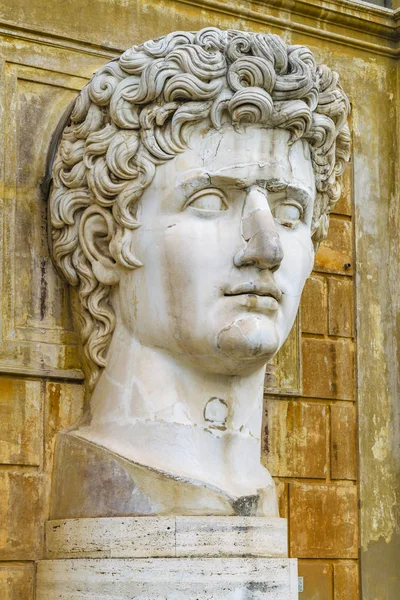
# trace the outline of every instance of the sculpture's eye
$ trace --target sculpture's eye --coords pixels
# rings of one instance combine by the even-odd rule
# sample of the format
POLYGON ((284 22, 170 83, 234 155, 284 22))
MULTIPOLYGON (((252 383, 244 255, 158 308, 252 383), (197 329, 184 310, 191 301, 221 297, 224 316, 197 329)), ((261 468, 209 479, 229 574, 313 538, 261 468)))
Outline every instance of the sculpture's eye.
POLYGON ((224 195, 222 191, 216 188, 206 188, 198 191, 190 197, 184 208, 191 207, 203 211, 207 211, 211 212, 227 210, 228 206, 224 195))
POLYGON ((299 223, 303 216, 304 211, 303 207, 299 203, 294 200, 287 200, 277 205, 274 209, 274 216, 278 221, 282 225, 289 228, 295 228, 299 223))

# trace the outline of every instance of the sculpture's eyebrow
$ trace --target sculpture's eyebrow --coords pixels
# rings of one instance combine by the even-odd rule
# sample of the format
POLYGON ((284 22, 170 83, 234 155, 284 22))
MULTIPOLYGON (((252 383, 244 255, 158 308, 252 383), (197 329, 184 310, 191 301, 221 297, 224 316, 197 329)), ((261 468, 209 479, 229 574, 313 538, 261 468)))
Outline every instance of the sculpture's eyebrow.
POLYGON ((307 188, 300 185, 289 182, 284 179, 275 177, 267 178, 261 178, 252 180, 245 178, 236 176, 235 173, 215 173, 202 171, 204 172, 194 174, 180 182, 177 187, 183 190, 185 197, 188 198, 194 193, 199 190, 210 186, 223 188, 228 187, 236 189, 245 189, 253 185, 257 185, 267 191, 272 201, 275 194, 279 195, 280 200, 283 194, 292 197, 300 202, 305 208, 313 202, 313 198, 310 192, 307 188))
POLYGON ((195 192, 206 187, 211 185, 211 176, 207 172, 203 172, 199 173, 197 173, 188 178, 183 177, 181 181, 178 182, 177 189, 181 189, 184 193, 187 198, 191 196, 195 192))
POLYGON ((309 190, 305 187, 291 183, 278 182, 275 186, 275 182, 269 186, 267 181, 266 188, 269 193, 270 200, 274 201, 274 196, 281 199, 284 194, 285 200, 289 197, 294 199, 301 203, 304 209, 313 204, 314 199, 312 195, 309 190))

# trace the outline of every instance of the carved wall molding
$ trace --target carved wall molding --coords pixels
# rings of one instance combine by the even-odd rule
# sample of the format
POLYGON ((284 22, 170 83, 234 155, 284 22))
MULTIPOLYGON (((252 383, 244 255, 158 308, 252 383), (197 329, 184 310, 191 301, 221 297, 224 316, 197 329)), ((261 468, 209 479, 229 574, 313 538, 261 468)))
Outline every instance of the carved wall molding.
MULTIPOLYGON (((313 0, 257 0, 253 2, 246 0, 239 4, 216 0, 176 0, 176 3, 236 18, 243 18, 247 22, 267 25, 302 34, 318 39, 335 41, 342 45, 369 51, 373 53, 395 57, 400 57, 400 9, 393 10, 354 0, 328 0, 322 3, 317 3, 313 0), (317 27, 323 24, 329 24, 332 28, 317 27), (337 31, 332 30, 337 27, 337 31)), ((57 47, 108 58, 120 53, 125 49, 111 44, 98 44, 69 36, 65 36, 60 32, 45 32, 35 27, 22 27, 11 14, 9 19, 3 18, 0 22, 0 34, 36 43, 53 45, 57 47)))
POLYGON ((106 47, 75 39, 71 36, 66 37, 33 29, 28 29, 23 27, 17 26, 5 21, 0 21, 0 36, 4 36, 4 41, 8 38, 21 40, 30 43, 39 44, 48 47, 54 47, 83 54, 87 54, 108 59, 112 59, 115 55, 120 54, 123 50, 122 48, 106 47))
POLYGON ((48 146, 52 133, 53 122, 66 107, 85 83, 85 79, 45 70, 4 62, 4 86, 2 90, 4 101, 4 175, 2 201, 0 209, 3 229, 1 287, 3 291, 2 316, 0 343, 0 373, 4 373, 82 379, 77 348, 78 341, 73 328, 67 290, 59 281, 49 258, 45 235, 41 235, 46 229, 46 204, 41 196, 37 173, 44 168, 48 146))

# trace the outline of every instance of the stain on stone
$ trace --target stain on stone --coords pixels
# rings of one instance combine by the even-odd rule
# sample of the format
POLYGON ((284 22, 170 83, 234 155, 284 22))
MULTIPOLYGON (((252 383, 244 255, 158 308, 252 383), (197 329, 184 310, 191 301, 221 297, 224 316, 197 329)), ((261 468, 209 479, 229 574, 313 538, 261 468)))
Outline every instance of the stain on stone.
POLYGON ((228 406, 224 400, 216 397, 211 397, 208 401, 205 407, 204 412, 204 417, 205 421, 211 423, 210 427, 216 428, 224 430, 226 428, 225 426, 228 415, 228 406))
POLYGON ((278 589, 277 585, 270 584, 267 582, 258 582, 253 581, 255 582, 249 582, 246 587, 246 590, 253 592, 259 592, 264 593, 271 592, 276 589, 278 589))
POLYGON ((40 274, 41 272, 40 281, 40 314, 41 320, 44 320, 46 313, 47 297, 48 291, 47 276, 47 272, 46 265, 47 267, 47 262, 45 258, 41 258, 40 263, 40 274))
POLYGON ((236 514, 240 516, 256 516, 259 500, 259 495, 250 495, 248 496, 242 496, 232 503, 232 506, 236 514))
POLYGON ((338 378, 337 369, 337 363, 336 346, 333 344, 329 346, 329 352, 331 356, 332 374, 332 380, 329 382, 330 384, 331 391, 334 397, 337 397, 338 390, 337 385, 337 376, 338 378))
POLYGON ((268 414, 268 410, 267 406, 265 407, 264 416, 263 430, 262 443, 262 450, 264 454, 269 455, 270 450, 269 439, 269 433, 268 414))

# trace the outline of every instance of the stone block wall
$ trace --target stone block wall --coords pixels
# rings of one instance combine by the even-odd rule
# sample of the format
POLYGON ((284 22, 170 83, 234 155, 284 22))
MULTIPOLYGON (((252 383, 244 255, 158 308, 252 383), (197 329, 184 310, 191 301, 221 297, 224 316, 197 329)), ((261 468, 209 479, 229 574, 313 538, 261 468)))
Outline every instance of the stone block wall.
POLYGON ((300 317, 302 385, 298 394, 266 394, 263 446, 264 462, 277 482, 280 498, 281 514, 289 519, 289 543, 291 556, 299 558, 299 575, 304 577, 304 592, 299 595, 300 600, 355 600, 359 599, 358 578, 357 412, 355 377, 354 272, 352 212, 352 165, 348 166, 344 183, 344 193, 332 216, 328 238, 321 246, 316 258, 314 271, 306 284, 302 300, 300 317))
POLYGON ((0 381, 0 420, 2 427, 0 477, 0 600, 34 600, 35 562, 43 556, 44 534, 44 524, 47 519, 54 434, 74 423, 83 411, 84 388, 81 384, 61 382, 47 380, 11 378, 1 376, 0 381))

